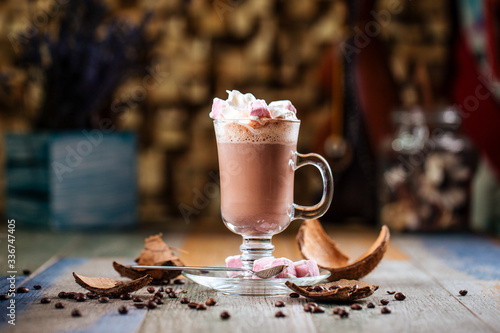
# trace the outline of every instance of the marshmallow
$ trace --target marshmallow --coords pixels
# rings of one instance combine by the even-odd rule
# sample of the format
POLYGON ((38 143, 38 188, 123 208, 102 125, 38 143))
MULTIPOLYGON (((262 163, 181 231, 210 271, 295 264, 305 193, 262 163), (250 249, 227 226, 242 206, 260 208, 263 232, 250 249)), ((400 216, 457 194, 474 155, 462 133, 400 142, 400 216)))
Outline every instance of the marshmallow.
POLYGON ((296 276, 295 266, 291 260, 286 258, 277 258, 267 257, 265 258, 259 259, 254 262, 254 271, 258 271, 263 269, 270 268, 275 266, 284 265, 288 266, 283 272, 279 274, 276 278, 295 278, 296 276))
POLYGON ((226 101, 222 100, 219 98, 214 98, 213 101, 212 109, 210 115, 211 118, 215 119, 220 118, 221 112, 222 109, 228 106, 228 104, 226 101))
POLYGON ((259 99, 249 103, 249 108, 250 110, 249 115, 255 117, 259 117, 270 118, 271 116, 270 112, 267 108, 267 106, 264 100, 259 99))
MULTIPOLYGON (((243 264, 241 260, 241 256, 239 255, 233 255, 235 256, 230 256, 225 259, 226 265, 226 267, 231 268, 242 268, 243 266, 243 264)), ((241 273, 237 271, 229 271, 231 272, 227 272, 228 277, 235 277, 239 275, 241 273)))
POLYGON ((319 270, 318 266, 315 261, 311 260, 301 260, 293 263, 296 271, 296 274, 298 278, 303 277, 308 277, 319 276, 319 270))

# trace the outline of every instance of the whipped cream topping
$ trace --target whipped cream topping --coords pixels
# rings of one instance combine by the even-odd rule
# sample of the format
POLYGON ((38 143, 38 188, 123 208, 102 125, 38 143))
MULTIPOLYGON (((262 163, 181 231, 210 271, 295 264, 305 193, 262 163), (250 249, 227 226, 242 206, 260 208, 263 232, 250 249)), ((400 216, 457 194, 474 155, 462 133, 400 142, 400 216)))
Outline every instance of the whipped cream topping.
POLYGON ((214 119, 252 119, 256 120, 264 118, 293 120, 297 120, 296 114, 296 110, 292 103, 288 100, 274 101, 267 105, 265 101, 261 99, 256 99, 255 96, 250 93, 243 94, 237 90, 228 91, 227 89, 228 97, 226 101, 219 98, 214 98, 210 117, 214 119))

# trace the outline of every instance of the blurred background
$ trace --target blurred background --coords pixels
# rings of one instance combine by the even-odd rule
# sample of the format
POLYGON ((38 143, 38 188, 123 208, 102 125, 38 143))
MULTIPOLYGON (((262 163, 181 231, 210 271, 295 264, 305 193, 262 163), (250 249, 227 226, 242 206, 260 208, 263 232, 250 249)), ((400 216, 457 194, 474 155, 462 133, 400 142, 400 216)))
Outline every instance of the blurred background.
MULTIPOLYGON (((64 229, 122 228, 150 224, 220 223, 217 155, 212 122, 208 115, 214 97, 226 99, 226 90, 238 89, 268 101, 288 99, 295 105, 302 123, 298 151, 320 153, 327 158, 335 175, 335 197, 324 223, 388 224, 394 231, 459 231, 500 232, 500 95, 499 91, 500 1, 494 0, 346 0, 318 1, 246 0, 134 1, 0 0, 0 183, 0 210, 5 219, 16 219, 18 227, 64 229)), ((304 167, 296 175, 296 202, 309 205, 317 201, 322 184, 314 169, 304 167)))

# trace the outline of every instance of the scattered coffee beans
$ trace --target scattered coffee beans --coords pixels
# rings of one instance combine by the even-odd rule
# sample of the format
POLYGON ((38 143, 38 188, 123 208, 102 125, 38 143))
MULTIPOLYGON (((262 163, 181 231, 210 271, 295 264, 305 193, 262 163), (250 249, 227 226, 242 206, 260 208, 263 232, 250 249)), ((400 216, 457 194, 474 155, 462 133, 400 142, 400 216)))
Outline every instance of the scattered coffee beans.
POLYGON ((370 301, 367 305, 368 308, 375 308, 375 304, 371 302, 370 301))
POLYGON ((152 299, 157 305, 161 305, 164 304, 163 300, 160 298, 155 296, 155 297, 152 298, 152 299))
POLYGON ((71 312, 71 315, 74 317, 81 317, 82 315, 83 314, 79 311, 81 310, 75 309, 71 312))
POLYGON ((278 301, 275 303, 275 307, 285 307, 285 303, 282 301, 278 301))
POLYGON ((164 288, 163 287, 159 287, 158 292, 164 292, 164 288))
POLYGON ((401 301, 405 299, 406 297, 403 293, 399 292, 395 294, 394 297, 396 300, 401 301))
POLYGON ((338 314, 343 310, 339 307, 337 307, 333 309, 333 314, 338 314))
POLYGON ((82 294, 79 294, 75 296, 74 299, 75 300, 78 302, 85 302, 87 298, 86 296, 82 294))
POLYGON ((348 318, 349 314, 349 312, 347 310, 343 309, 339 312, 339 314, 340 318, 345 319, 343 318, 348 318))
POLYGON ((185 284, 185 280, 181 279, 175 279, 174 282, 174 284, 178 285, 182 285, 185 284))
POLYGON ((35 285, 32 287, 36 290, 38 290, 42 289, 42 286, 41 285, 35 285))
POLYGON ((387 294, 392 295, 396 293, 396 291, 387 291, 387 294))
POLYGON ((210 298, 204 303, 208 306, 213 306, 217 303, 216 302, 214 298, 210 298))
POLYGON ((74 299, 74 297, 79 293, 73 292, 70 292, 66 293, 67 298, 70 299, 74 299))
POLYGON ((182 298, 180 301, 181 304, 188 304, 190 302, 188 298, 182 298))
POLYGON ((42 299, 41 297, 40 303, 45 304, 47 304, 51 302, 51 299, 47 298, 48 297, 43 297, 42 299))
POLYGON ((297 293, 293 292, 289 294, 289 297, 294 298, 298 298, 301 296, 297 293))
POLYGON ((220 318, 224 320, 226 320, 230 318, 230 314, 226 311, 224 311, 220 313, 220 318))
POLYGON ((109 298, 105 296, 101 297, 98 299, 99 304, 100 303, 109 303, 109 298))
POLYGON ((160 292, 156 292, 154 295, 154 296, 159 298, 163 298, 163 294, 160 292))
POLYGON ((313 307, 311 311, 313 313, 323 313, 325 312, 325 308, 321 306, 315 306, 317 307, 313 307))
POLYGON ((189 308, 193 309, 197 309, 196 308, 198 305, 198 303, 194 302, 190 302, 187 304, 189 308))
POLYGON ((146 307, 146 304, 144 303, 134 303, 134 306, 138 309, 142 309, 146 307))
POLYGON ((165 289, 164 288, 165 293, 168 293, 166 294, 173 292, 173 289, 169 287, 165 289))
POLYGON ((8 300, 9 298, 8 294, 1 294, 0 296, 0 300, 8 300))
POLYGON ((128 310, 126 306, 123 305, 118 308, 118 312, 123 315, 128 313, 128 310))
POLYGON ((359 303, 355 303, 351 305, 351 309, 354 310, 361 310, 362 308, 362 307, 359 303))
POLYGON ((206 310, 207 308, 208 307, 204 304, 199 304, 196 306, 196 310, 206 310))
POLYGON ((170 292, 168 295, 169 298, 177 298, 177 296, 175 292, 170 292))
POLYGON ((21 287, 17 288, 16 292, 19 293, 27 293, 29 292, 29 288, 25 287, 21 287))
POLYGON ((382 315, 383 314, 387 314, 391 313, 391 310, 389 308, 385 307, 384 306, 381 310, 382 315))
POLYGON ((131 300, 132 298, 132 296, 128 293, 123 293, 125 294, 121 294, 120 297, 121 300, 131 300))
POLYGON ((279 311, 275 313, 275 317, 279 318, 283 318, 287 316, 281 311, 279 311))
POLYGON ((63 303, 59 302, 55 303, 55 308, 58 309, 63 309, 64 307, 63 303))
POLYGON ((64 299, 68 297, 67 293, 63 291, 62 291, 58 293, 58 297, 62 299, 64 299))
POLYGON ((143 302, 143 299, 139 298, 141 297, 135 296, 132 298, 133 302, 140 303, 138 302, 143 302))
POLYGON ((147 307, 150 309, 156 309, 157 307, 157 303, 151 300, 149 302, 148 300, 147 307))
POLYGON ((459 293, 461 296, 466 296, 468 292, 467 290, 460 290, 459 293))
POLYGON ((147 291, 151 294, 153 294, 155 292, 155 288, 151 286, 149 287, 147 287, 147 291))
POLYGON ((31 274, 31 270, 27 269, 24 269, 23 272, 24 275, 30 275, 31 274))
POLYGON ((383 305, 387 305, 389 302, 390 301, 386 299, 382 299, 381 301, 380 299, 380 303, 383 305))

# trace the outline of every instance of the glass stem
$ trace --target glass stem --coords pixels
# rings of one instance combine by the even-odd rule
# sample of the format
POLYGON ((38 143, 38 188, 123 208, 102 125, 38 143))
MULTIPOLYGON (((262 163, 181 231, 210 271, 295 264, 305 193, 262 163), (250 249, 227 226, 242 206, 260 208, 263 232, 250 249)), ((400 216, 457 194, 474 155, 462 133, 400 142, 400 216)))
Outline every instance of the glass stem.
MULTIPOLYGON (((243 268, 249 269, 253 269, 254 261, 261 258, 268 257, 273 257, 272 254, 275 248, 271 241, 272 236, 265 237, 259 236, 243 236, 243 242, 239 249, 242 251, 241 260, 243 264, 243 268)), ((251 276, 249 273, 247 276, 251 276)))

